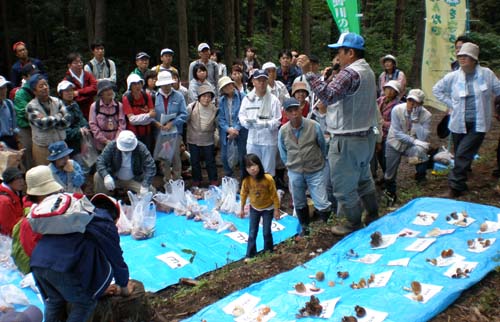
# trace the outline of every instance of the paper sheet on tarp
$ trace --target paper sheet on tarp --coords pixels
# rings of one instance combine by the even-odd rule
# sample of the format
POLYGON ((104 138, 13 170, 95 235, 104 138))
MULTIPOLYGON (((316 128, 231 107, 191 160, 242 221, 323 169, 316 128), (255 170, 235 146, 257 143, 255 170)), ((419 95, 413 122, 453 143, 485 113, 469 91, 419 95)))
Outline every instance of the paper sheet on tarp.
MULTIPOLYGON (((442 311, 460 296, 461 292, 475 284, 499 264, 499 231, 478 235, 479 225, 487 220, 498 222, 499 208, 471 203, 435 198, 420 198, 414 200, 393 213, 384 216, 367 227, 348 236, 336 244, 333 248, 310 261, 290 271, 260 282, 234 293, 202 310, 192 317, 183 321, 234 321, 234 316, 224 313, 223 309, 247 293, 259 299, 255 305, 267 305, 277 315, 270 321, 294 321, 298 312, 310 298, 288 293, 297 282, 311 283, 310 275, 314 275, 318 271, 325 272, 325 281, 315 283, 323 292, 317 296, 321 302, 340 297, 330 320, 339 321, 346 315, 355 315, 354 308, 356 304, 370 310, 387 313, 386 321, 427 321, 442 311), (395 243, 383 249, 373 249, 370 245, 370 235, 377 230, 383 235, 399 233, 405 229, 422 232, 417 236, 422 237, 435 226, 441 229, 456 229, 453 233, 440 236, 422 252, 404 250, 415 241, 416 237, 398 237, 395 243), (437 267, 430 264, 426 259, 440 257, 442 250, 451 249, 465 257, 465 263, 473 262, 478 264, 467 278, 453 279, 444 275, 452 266, 437 267), (379 274, 393 270, 393 272, 385 287, 353 289, 349 285, 363 278, 368 279, 371 274, 379 274), (460 227, 449 224, 445 219, 452 211, 465 212, 476 221, 467 227, 460 227), (469 251, 467 241, 479 237, 490 239, 496 238, 495 242, 481 253, 469 251), (410 287, 412 281, 419 281, 425 293, 423 302, 417 302, 405 296, 411 294, 403 287, 410 287), (411 224, 421 210, 439 214, 434 223, 429 226, 411 224), (351 249, 361 258, 373 254, 381 256, 374 264, 367 264, 354 261, 348 254, 351 249), (337 277, 337 271, 348 271, 350 276, 344 281, 337 277), (388 266, 401 258, 404 265, 409 258, 408 266, 388 266), (333 287, 328 286, 328 281, 333 281, 337 284, 333 287)), ((317 318, 303 318, 299 321, 317 321, 322 320, 317 318)))
MULTIPOLYGON (((205 273, 219 268, 231 262, 239 260, 245 257, 247 244, 238 242, 225 235, 229 230, 219 233, 213 230, 203 229, 203 222, 196 222, 188 219, 184 216, 177 216, 172 213, 168 214, 158 212, 156 228, 154 237, 146 240, 138 241, 128 236, 121 236, 121 245, 126 263, 128 264, 131 278, 141 281, 147 291, 156 292, 170 285, 178 283, 180 278, 195 278, 205 273), (163 258, 175 260, 169 253, 173 252, 185 260, 189 261, 193 255, 182 250, 196 251, 193 262, 185 265, 181 263, 179 268, 173 268, 156 256, 167 254, 163 258)), ((290 216, 285 216, 277 222, 284 226, 284 230, 273 232, 273 241, 276 245, 296 234, 299 226, 297 218, 290 216)), ((222 213, 222 218, 233 223, 241 233, 248 233, 249 218, 241 219, 235 216, 222 213)), ((263 250, 263 240, 261 227, 257 239, 257 250, 263 250)))

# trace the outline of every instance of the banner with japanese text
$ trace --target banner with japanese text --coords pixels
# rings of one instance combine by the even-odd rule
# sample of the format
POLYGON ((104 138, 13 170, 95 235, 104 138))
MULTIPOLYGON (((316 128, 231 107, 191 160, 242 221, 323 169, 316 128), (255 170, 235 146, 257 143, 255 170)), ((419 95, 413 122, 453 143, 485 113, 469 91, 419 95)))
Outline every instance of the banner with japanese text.
POLYGON ((467 14, 467 0, 426 0, 426 24, 424 45, 421 76, 422 88, 426 96, 425 104, 441 110, 446 110, 446 106, 439 102, 432 94, 432 86, 446 74, 451 71, 451 63, 456 59, 455 55, 454 44, 456 38, 465 33, 467 14))
POLYGON ((352 32, 360 34, 360 26, 358 14, 358 5, 357 0, 326 0, 328 5, 340 32, 343 33, 348 32, 352 32))

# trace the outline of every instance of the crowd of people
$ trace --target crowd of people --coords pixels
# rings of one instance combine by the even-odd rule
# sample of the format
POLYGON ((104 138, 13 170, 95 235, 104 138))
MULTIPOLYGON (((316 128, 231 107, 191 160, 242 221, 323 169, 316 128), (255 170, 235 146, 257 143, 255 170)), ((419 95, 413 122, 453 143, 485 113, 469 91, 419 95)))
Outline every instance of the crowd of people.
MULTIPOLYGON (((397 58, 389 54, 380 59, 384 72, 377 78, 365 59, 366 49, 363 37, 354 33, 346 33, 330 46, 337 54, 323 71, 318 58, 283 49, 277 56, 278 63, 259 61, 255 48, 247 47, 244 58, 227 66, 221 62, 221 53, 203 42, 197 46, 199 57, 189 65, 189 83, 186 89, 179 80, 179 68, 172 66, 174 51, 166 47, 160 51, 160 65, 150 67, 150 54, 139 52, 136 56, 136 67, 126 78, 126 91, 118 100, 116 86, 119 77, 115 63, 105 56, 104 43, 97 42, 91 45, 92 59, 85 63, 80 53, 68 53, 66 74, 56 87, 56 96, 51 95, 45 67, 39 59, 29 57, 25 42, 16 42, 12 49, 19 60, 13 65, 10 80, 0 75, 0 150, 23 150, 21 166, 4 169, 0 189, 0 233, 15 237, 23 234, 32 237, 28 246, 18 247, 28 260, 18 264, 27 271, 32 270, 43 296, 53 303, 46 306, 46 321, 55 321, 62 302, 79 303, 74 310, 75 321, 82 321, 95 306, 95 294, 116 293, 116 287, 106 291, 111 280, 85 280, 88 286, 100 282, 104 288, 78 296, 57 278, 80 285, 71 268, 76 261, 88 265, 102 257, 111 263, 116 281, 126 295, 128 272, 110 224, 117 219, 116 203, 106 197, 122 189, 141 194, 168 187, 169 179, 190 179, 190 186, 218 185, 217 159, 220 155, 224 175, 241 179, 242 214, 248 197, 250 208, 250 230, 247 257, 254 257, 259 218, 263 218, 265 250, 272 251, 271 219, 280 217, 277 188, 290 190, 294 211, 301 225, 301 236, 309 234, 310 209, 307 200, 309 194, 317 214, 325 223, 334 212, 340 219, 331 232, 342 237, 378 219, 379 205, 376 184, 383 185, 385 198, 391 206, 397 201, 397 171, 403 155, 416 167, 415 181, 424 183, 431 154, 430 137, 431 113, 424 106, 425 92, 414 88, 408 91, 404 72, 397 67, 397 58), (82 262, 81 252, 58 262, 46 254, 91 248, 81 237, 42 238, 30 230, 24 219, 32 204, 42 203, 47 197, 60 192, 81 194, 92 174, 93 183, 95 223, 87 227, 94 244, 102 253, 82 262), (153 178, 161 174, 164 185, 154 186, 153 178), (112 231, 112 235, 104 238, 104 231, 112 231)), ((450 72, 433 87, 433 94, 448 107, 449 128, 454 146, 454 166, 450 172, 448 197, 457 197, 467 192, 467 175, 474 157, 491 125, 493 101, 500 96, 500 82, 492 71, 479 65, 479 47, 466 37, 459 37, 455 43, 457 59, 450 72)))

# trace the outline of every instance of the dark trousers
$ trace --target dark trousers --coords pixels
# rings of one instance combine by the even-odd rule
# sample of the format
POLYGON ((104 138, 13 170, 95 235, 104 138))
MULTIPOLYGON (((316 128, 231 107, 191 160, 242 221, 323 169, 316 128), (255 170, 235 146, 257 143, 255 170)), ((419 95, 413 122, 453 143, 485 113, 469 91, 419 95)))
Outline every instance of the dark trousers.
POLYGON ((375 148, 374 154, 371 160, 370 165, 371 170, 374 180, 377 176, 378 165, 380 165, 380 167, 382 171, 382 177, 383 179, 386 169, 386 165, 385 148, 386 142, 384 139, 381 143, 381 148, 378 152, 375 148))
POLYGON ((192 182, 202 182, 201 163, 201 158, 203 157, 208 175, 209 182, 217 181, 217 171, 215 159, 215 148, 213 144, 206 146, 200 146, 193 144, 188 144, 190 153, 190 157, 192 169, 192 182))
POLYGON ((97 300, 93 298, 81 284, 80 278, 77 274, 71 273, 57 272, 50 269, 37 267, 32 267, 33 274, 38 287, 44 300, 45 307, 44 318, 44 322, 58 322, 66 310, 66 304, 71 303, 71 310, 66 321, 69 322, 86 322, 92 314, 97 304, 97 300))
POLYGON ((476 155, 485 137, 485 132, 475 132, 475 123, 466 123, 467 134, 451 133, 454 146, 454 167, 450 172, 448 178, 448 183, 450 188, 459 191, 467 191, 467 171, 470 167, 475 155, 476 155))
POLYGON ((271 227, 273 216, 274 209, 259 211, 250 206, 250 212, 249 235, 248 240, 246 257, 250 258, 255 256, 257 252, 256 249, 256 239, 258 234, 260 218, 263 217, 263 227, 264 247, 264 251, 273 251, 273 239, 271 229, 271 227))

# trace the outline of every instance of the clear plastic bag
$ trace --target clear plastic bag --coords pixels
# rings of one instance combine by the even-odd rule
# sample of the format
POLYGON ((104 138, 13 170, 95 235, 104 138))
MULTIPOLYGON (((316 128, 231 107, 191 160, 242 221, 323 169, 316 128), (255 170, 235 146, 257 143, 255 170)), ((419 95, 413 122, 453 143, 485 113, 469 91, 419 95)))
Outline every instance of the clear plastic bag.
POLYGON ((26 306, 30 304, 28 297, 27 297, 21 289, 16 286, 12 284, 6 284, 8 285, 4 285, 0 286, 0 293, 2 297, 4 302, 8 304, 17 305, 22 305, 26 306))
POLYGON ((237 201, 237 195, 239 184, 237 180, 233 178, 229 177, 223 177, 221 187, 221 195, 218 209, 224 213, 228 213, 237 214, 240 209, 240 205, 237 201))
POLYGON ((128 192, 129 198, 132 204, 132 227, 131 234, 134 239, 138 240, 142 240, 151 238, 154 234, 156 222, 156 207, 152 199, 152 193, 150 192, 139 196, 129 191, 128 192))
POLYGON ((131 234, 132 229, 131 214, 131 207, 126 205, 120 200, 119 202, 120 204, 120 217, 116 225, 117 225, 118 231, 120 235, 127 235, 131 234))
POLYGON ((233 168, 238 164, 239 160, 239 152, 237 142, 233 139, 227 141, 227 155, 228 165, 232 168, 233 168))
POLYGON ((160 133, 157 138, 157 140, 154 151, 153 156, 155 160, 163 160, 172 161, 176 148, 178 137, 177 133, 163 135, 160 133))
POLYGON ((88 168, 92 167, 96 162, 99 155, 99 153, 95 147, 93 140, 92 134, 88 133, 90 134, 82 135, 80 153, 80 158, 81 160, 84 164, 83 165, 88 168))
POLYGON ((183 180, 170 180, 165 186, 166 193, 157 193, 153 198, 158 205, 161 210, 165 212, 170 212, 171 209, 174 209, 175 214, 180 215, 185 215, 187 210, 186 203, 185 185, 183 180))
POLYGON ((443 147, 441 147, 438 152, 434 155, 433 160, 436 162, 438 162, 445 165, 448 165, 452 163, 454 157, 452 153, 449 152, 447 148, 443 147))

